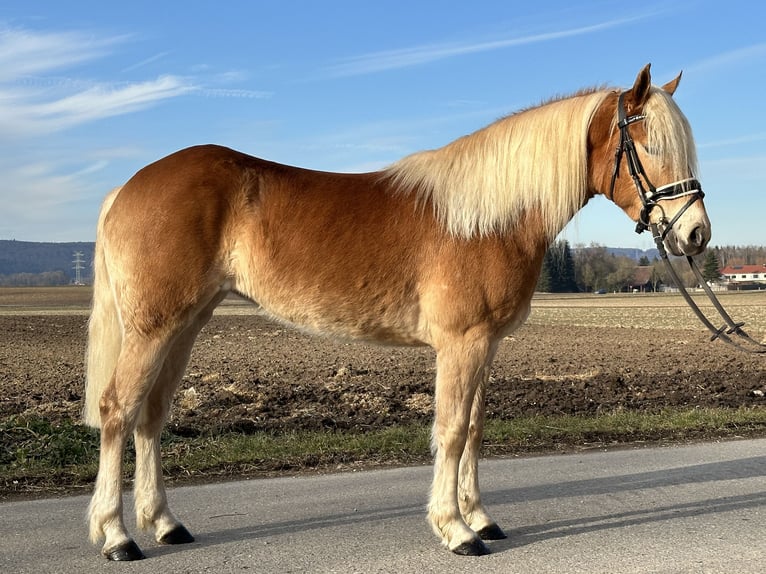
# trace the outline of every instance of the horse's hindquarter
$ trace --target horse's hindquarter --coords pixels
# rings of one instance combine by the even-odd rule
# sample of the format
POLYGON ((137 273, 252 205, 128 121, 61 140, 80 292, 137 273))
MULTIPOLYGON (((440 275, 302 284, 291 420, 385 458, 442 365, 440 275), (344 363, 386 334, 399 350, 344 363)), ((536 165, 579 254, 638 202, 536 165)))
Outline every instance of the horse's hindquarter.
POLYGON ((103 225, 97 240, 104 251, 109 280, 119 308, 124 326, 146 334, 165 329, 173 330, 180 327, 219 292, 226 277, 226 270, 221 258, 226 237, 226 229, 233 196, 239 177, 230 164, 229 151, 212 145, 182 150, 146 166, 125 183, 116 195, 110 194, 104 204, 103 225))

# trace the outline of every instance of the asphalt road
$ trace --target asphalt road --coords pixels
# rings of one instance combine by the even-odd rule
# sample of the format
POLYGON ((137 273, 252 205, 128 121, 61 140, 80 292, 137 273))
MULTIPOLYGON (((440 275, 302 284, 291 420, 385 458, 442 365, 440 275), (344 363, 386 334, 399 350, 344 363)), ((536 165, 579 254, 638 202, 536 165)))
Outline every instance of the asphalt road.
POLYGON ((229 572, 356 572, 427 573, 432 572, 575 573, 760 573, 766 571, 766 440, 747 440, 722 443, 482 461, 483 498, 510 538, 489 543, 492 555, 476 558, 454 556, 441 547, 424 520, 431 468, 418 467, 317 476, 245 481, 171 489, 171 506, 197 538, 194 544, 173 547, 156 545, 148 534, 139 533, 136 538, 148 559, 133 563, 107 563, 87 541, 84 519, 88 498, 81 496, 0 504, 0 573, 53 573, 130 572, 174 573, 229 572))

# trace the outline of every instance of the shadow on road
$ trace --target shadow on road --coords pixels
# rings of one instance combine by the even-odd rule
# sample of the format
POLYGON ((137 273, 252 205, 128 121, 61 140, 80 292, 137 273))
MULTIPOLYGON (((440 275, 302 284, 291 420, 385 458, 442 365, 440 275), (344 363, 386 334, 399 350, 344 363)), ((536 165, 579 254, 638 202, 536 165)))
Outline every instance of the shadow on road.
MULTIPOLYGON (((491 511, 493 505, 524 503, 559 498, 614 495, 623 492, 667 488, 766 476, 766 457, 761 456, 730 461, 714 462, 677 468, 583 480, 566 481, 484 492, 484 499, 491 511)), ((657 522, 692 516, 714 514, 742 509, 766 506, 766 492, 735 496, 723 496, 690 502, 575 518, 562 516, 557 520, 515 528, 506 525, 507 540, 492 542, 490 546, 493 552, 500 552, 541 541, 597 531, 657 522)), ((198 543, 205 546, 270 537, 327 528, 348 527, 406 517, 423 516, 423 543, 434 542, 425 523, 425 504, 409 504, 391 506, 380 509, 335 513, 329 507, 326 515, 305 519, 263 523, 226 529, 202 531, 196 533, 198 543)), ((156 549, 156 554, 168 554, 183 548, 165 547, 156 549)), ((222 515, 209 518, 224 518, 231 515, 222 515)), ((364 480, 363 473, 357 479, 364 480)))

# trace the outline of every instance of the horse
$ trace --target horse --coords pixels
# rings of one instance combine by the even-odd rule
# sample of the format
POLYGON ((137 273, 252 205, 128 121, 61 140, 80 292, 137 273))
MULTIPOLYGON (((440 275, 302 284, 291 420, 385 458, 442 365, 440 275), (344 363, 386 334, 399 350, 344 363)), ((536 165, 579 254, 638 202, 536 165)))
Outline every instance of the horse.
POLYGON ((152 528, 158 544, 192 543, 193 536, 169 508, 161 470, 160 434, 197 336, 218 305, 231 291, 253 301, 269 316, 312 333, 390 345, 430 346, 436 353, 435 403, 432 433, 433 477, 427 513, 431 528, 449 550, 460 555, 488 554, 487 542, 507 536, 481 502, 478 467, 490 367, 499 343, 526 320, 546 249, 576 212, 598 194, 607 197, 636 222, 659 226, 665 247, 675 255, 698 255, 710 240, 710 224, 695 177, 697 160, 690 124, 672 98, 681 76, 660 87, 653 86, 648 64, 629 89, 591 88, 518 111, 438 149, 416 152, 377 172, 352 174, 315 171, 274 163, 215 145, 191 146, 148 165, 106 196, 98 218, 93 301, 89 322, 84 422, 100 429, 100 461, 88 514, 90 540, 111 560, 135 560, 145 557, 124 526, 122 494, 123 455, 132 433, 136 451, 134 497, 138 528, 152 528))

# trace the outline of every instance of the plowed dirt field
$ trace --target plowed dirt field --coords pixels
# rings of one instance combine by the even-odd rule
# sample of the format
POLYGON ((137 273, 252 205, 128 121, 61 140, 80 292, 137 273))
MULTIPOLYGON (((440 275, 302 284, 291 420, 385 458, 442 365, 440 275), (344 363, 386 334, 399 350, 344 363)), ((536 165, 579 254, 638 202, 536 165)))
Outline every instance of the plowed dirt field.
MULTIPOLYGON (((629 410, 655 412, 667 407, 745 406, 766 405, 766 355, 748 355, 711 341, 678 297, 654 295, 536 297, 529 322, 500 345, 488 394, 488 417, 507 418, 535 414, 573 414, 629 410)), ((256 315, 253 306, 229 300, 202 332, 175 400, 170 424, 177 433, 189 435, 226 430, 364 429, 431 420, 434 367, 434 352, 421 348, 391 348, 338 342, 309 336, 256 315)), ((86 342, 88 289, 0 290, 0 420, 13 415, 38 414, 54 421, 79 418, 84 382, 83 360, 86 342)), ((752 335, 761 340, 766 328, 766 293, 724 296, 732 315, 746 319, 752 335)))

